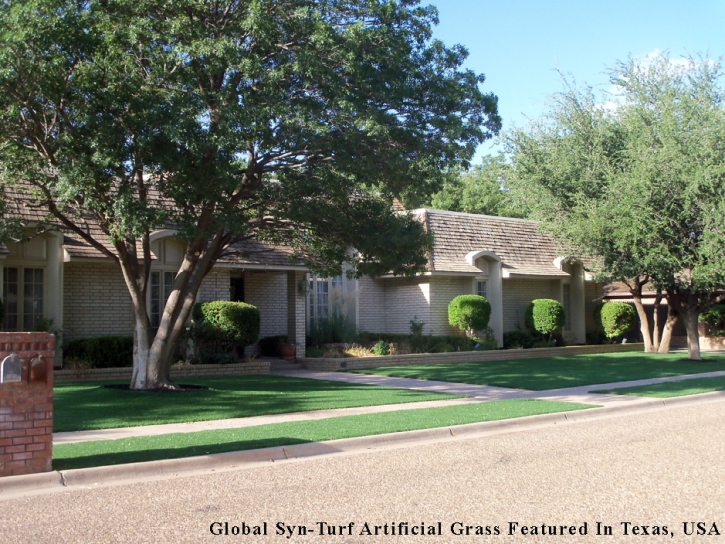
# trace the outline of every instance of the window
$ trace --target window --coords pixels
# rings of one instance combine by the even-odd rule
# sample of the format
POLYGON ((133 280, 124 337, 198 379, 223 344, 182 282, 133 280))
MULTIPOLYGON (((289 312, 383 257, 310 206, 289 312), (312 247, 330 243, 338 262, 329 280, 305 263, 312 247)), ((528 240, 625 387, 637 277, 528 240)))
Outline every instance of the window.
POLYGON ((487 282, 485 281, 477 281, 477 295, 486 298, 487 294, 487 282))
POLYGON ((329 318, 330 314, 331 306, 339 305, 341 296, 342 286, 342 276, 335 276, 337 277, 323 279, 312 277, 309 278, 308 315, 310 321, 329 318))
POLYGON ((150 319, 152 331, 159 329, 161 316, 166 303, 169 297, 175 276, 175 272, 169 272, 151 271, 150 300, 150 319))
POLYGON ((568 284, 563 284, 563 306, 565 314, 565 324, 564 329, 570 332, 571 328, 571 317, 570 288, 570 284, 566 283, 568 284))
POLYGON ((31 331, 43 319, 44 303, 44 268, 5 267, 3 278, 3 299, 5 308, 4 331, 31 331))

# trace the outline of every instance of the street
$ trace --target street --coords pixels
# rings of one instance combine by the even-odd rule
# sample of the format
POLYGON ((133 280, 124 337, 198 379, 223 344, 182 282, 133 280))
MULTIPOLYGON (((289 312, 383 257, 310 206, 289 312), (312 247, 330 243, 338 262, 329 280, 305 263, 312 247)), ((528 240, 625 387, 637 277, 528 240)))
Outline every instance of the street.
POLYGON ((166 480, 56 493, 0 502, 0 543, 119 542, 545 542, 660 542, 723 541, 725 532, 725 401, 707 404, 664 408, 656 411, 452 442, 279 463, 268 466, 166 480))

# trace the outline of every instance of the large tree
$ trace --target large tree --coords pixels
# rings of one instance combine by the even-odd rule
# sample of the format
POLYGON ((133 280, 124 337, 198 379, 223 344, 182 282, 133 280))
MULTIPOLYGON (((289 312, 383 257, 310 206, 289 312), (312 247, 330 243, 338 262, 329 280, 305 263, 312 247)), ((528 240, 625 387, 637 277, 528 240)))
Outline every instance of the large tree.
POLYGON ((48 212, 48 221, 69 230, 119 265, 132 299, 135 320, 133 389, 173 387, 168 371, 174 346, 193 306, 200 284, 218 258, 246 239, 288 244, 316 270, 333 272, 347 259, 357 274, 411 274, 423 268, 430 241, 414 218, 390 211, 391 198, 412 192, 430 193, 440 185, 443 171, 469 160, 476 146, 500 128, 496 97, 479 90, 484 77, 460 68, 467 54, 463 46, 447 47, 431 38, 431 26, 438 22, 435 8, 419 8, 417 0, 94 0, 21 0, 0 4, 0 156, 2 179, 48 212), (169 225, 187 247, 155 337, 151 337, 146 299, 150 273, 150 233, 169 225), (95 222, 102 234, 83 226, 95 222))
POLYGON ((664 55, 641 62, 633 59, 618 64, 609 74, 616 94, 598 100, 591 88, 579 89, 573 84, 556 96, 549 113, 526 129, 513 131, 506 137, 514 166, 509 181, 516 195, 528 204, 529 211, 558 239, 564 251, 594 257, 601 279, 625 281, 630 288, 640 317, 647 351, 667 351, 673 324, 681 316, 687 330, 689 358, 700 359, 697 326, 698 313, 720 300, 725 285, 724 220, 722 212, 725 195, 725 117, 720 62, 691 59, 676 62, 664 55), (641 301, 642 287, 648 283, 658 292, 657 305, 664 296, 668 304, 668 316, 661 341, 657 322, 651 332, 641 301))
POLYGON ((456 169, 448 173, 447 178, 441 190, 434 194, 430 201, 430 206, 435 209, 497 216, 516 217, 523 217, 521 209, 516 205, 506 184, 505 178, 507 166, 502 153, 495 156, 488 155, 482 158, 481 163, 471 167, 467 170, 456 169))

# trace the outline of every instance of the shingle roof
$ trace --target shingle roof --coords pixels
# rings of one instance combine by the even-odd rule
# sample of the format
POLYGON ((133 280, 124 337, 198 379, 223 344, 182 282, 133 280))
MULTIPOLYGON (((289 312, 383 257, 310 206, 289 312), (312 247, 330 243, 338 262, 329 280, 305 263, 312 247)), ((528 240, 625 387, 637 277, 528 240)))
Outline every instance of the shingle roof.
POLYGON ((556 247, 550 238, 538 231, 536 221, 435 210, 422 209, 414 212, 424 221, 436 240, 430 259, 430 271, 435 272, 453 272, 476 273, 481 270, 467 262, 466 255, 472 252, 489 251, 500 257, 505 275, 527 275, 565 277, 570 275, 553 265, 557 256, 556 247))

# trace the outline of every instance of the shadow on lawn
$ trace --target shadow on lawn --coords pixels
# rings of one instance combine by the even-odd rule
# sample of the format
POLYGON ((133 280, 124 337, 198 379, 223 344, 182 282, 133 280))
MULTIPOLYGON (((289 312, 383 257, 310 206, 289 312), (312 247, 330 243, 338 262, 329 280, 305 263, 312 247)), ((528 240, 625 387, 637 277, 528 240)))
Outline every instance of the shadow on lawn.
POLYGON ((175 448, 173 447, 121 452, 99 453, 94 453, 87 455, 53 459, 53 470, 63 470, 133 463, 190 457, 237 451, 241 451, 299 444, 312 442, 304 439, 288 437, 276 437, 267 439, 243 440, 223 443, 175 448))

